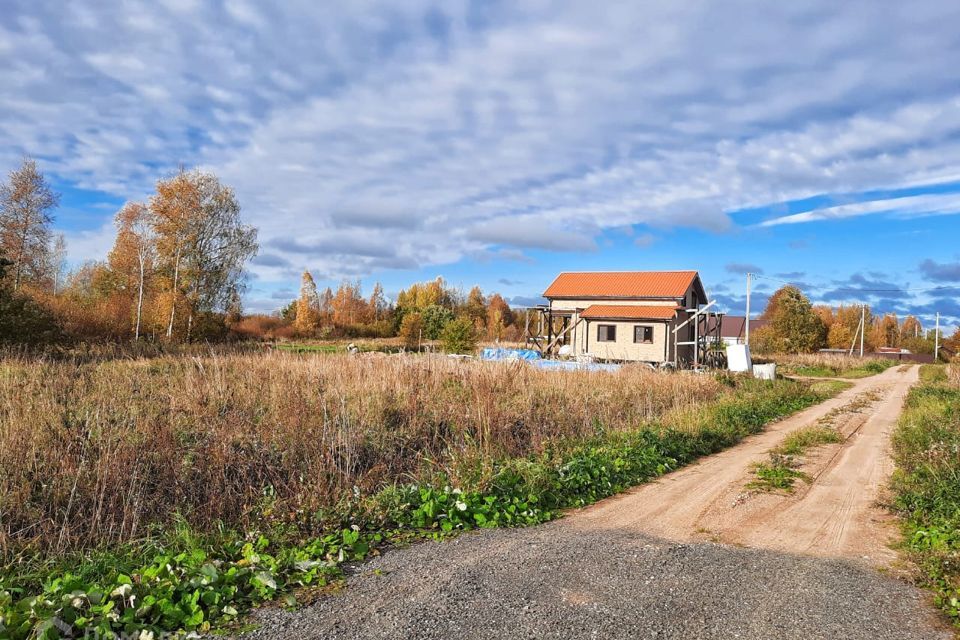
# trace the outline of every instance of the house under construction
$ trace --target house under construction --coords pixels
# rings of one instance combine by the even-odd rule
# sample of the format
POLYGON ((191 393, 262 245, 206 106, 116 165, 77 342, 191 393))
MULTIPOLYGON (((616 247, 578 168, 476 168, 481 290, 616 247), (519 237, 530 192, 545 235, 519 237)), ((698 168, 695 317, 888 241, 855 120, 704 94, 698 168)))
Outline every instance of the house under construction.
POLYGON ((657 366, 692 367, 723 364, 720 333, 722 315, 710 312, 711 306, 697 271, 648 271, 644 272, 566 272, 559 274, 543 294, 549 303, 539 307, 539 324, 527 340, 545 356, 564 355, 580 359, 644 362, 657 366))

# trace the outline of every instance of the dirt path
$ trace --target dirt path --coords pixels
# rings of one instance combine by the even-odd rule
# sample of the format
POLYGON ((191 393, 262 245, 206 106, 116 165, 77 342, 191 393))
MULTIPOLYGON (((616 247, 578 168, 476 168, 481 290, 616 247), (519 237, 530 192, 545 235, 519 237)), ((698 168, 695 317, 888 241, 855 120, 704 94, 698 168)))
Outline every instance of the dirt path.
POLYGON ((869 560, 872 565, 886 565, 896 558, 887 544, 896 533, 889 516, 876 503, 893 469, 889 454, 889 436, 899 416, 906 393, 918 377, 916 366, 903 373, 893 367, 882 374, 855 382, 853 386, 832 400, 806 410, 776 424, 738 445, 660 479, 604 501, 569 517, 565 523, 582 530, 603 529, 631 530, 680 541, 707 540, 788 552, 869 560), (754 478, 751 466, 763 460, 791 431, 814 424, 829 414, 847 439, 841 444, 819 449, 804 470, 814 478, 810 485, 800 482, 793 496, 751 492, 745 485, 754 478))

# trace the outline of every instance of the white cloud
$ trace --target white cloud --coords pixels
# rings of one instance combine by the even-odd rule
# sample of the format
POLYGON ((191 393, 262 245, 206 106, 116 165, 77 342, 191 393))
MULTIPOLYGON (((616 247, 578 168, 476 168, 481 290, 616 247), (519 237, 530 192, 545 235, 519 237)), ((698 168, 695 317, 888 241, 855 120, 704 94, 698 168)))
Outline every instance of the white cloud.
POLYGON ((850 204, 831 206, 779 217, 764 221, 759 225, 768 227, 786 224, 797 224, 818 221, 841 219, 866 215, 884 213, 899 217, 912 217, 960 213, 960 193, 944 193, 886 198, 850 204))

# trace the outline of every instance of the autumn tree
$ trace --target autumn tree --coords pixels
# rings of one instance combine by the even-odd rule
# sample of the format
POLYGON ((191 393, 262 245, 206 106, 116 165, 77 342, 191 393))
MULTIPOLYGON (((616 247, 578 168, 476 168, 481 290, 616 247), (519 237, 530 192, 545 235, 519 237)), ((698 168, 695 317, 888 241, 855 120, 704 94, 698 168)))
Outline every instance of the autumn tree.
POLYGON ((814 311, 808 298, 797 288, 791 285, 786 285, 773 294, 761 319, 768 320, 770 347, 774 352, 796 353, 811 352, 821 347, 826 341, 826 328, 820 316, 814 311))
POLYGON ((813 310, 821 319, 828 331, 833 325, 835 320, 833 309, 828 305, 821 304, 813 306, 813 310))
POLYGON ((11 264, 9 269, 13 290, 17 291, 26 280, 38 282, 45 278, 49 261, 52 212, 59 203, 59 195, 51 189, 33 159, 25 158, 19 168, 12 171, 6 183, 0 184, 0 251, 11 264))
POLYGON ((923 330, 922 325, 918 319, 915 316, 911 315, 905 318, 900 329, 900 333, 903 338, 910 337, 917 338, 923 336, 923 330))
POLYGON ((309 335, 316 331, 319 323, 320 302, 316 284, 310 272, 306 270, 302 273, 300 295, 296 304, 296 314, 294 325, 297 332, 302 335, 309 335))
POLYGON ((224 309, 241 289, 244 264, 257 253, 256 230, 240 221, 240 207, 233 190, 222 184, 214 174, 197 170, 186 172, 181 170, 179 174, 157 183, 157 192, 150 203, 157 240, 158 265, 164 274, 169 311, 166 333, 168 339, 173 337, 178 307, 187 312, 186 335, 189 340, 195 314, 224 309))
POLYGON ((144 303, 152 279, 156 257, 156 243, 153 214, 146 204, 138 202, 128 202, 118 212, 115 218, 117 233, 114 246, 108 257, 108 264, 111 270, 118 275, 124 288, 131 293, 131 302, 133 319, 134 339, 139 340, 143 323, 144 303))
POLYGON ((52 291, 55 296, 59 293, 67 273, 67 246, 64 234, 60 233, 55 236, 52 250, 49 257, 49 266, 47 270, 52 281, 52 291))
POLYGON ((369 309, 373 316, 373 321, 379 321, 385 317, 389 307, 383 288, 380 282, 376 282, 373 288, 368 304, 369 309))
POLYGON ((410 349, 419 348, 423 335, 423 321, 420 313, 412 312, 403 316, 399 331, 399 335, 402 340, 405 347, 410 349))
POLYGON ((874 323, 872 330, 873 338, 872 342, 877 347, 899 347, 900 343, 900 326, 897 318, 895 314, 887 314, 874 323))
POLYGON ((463 310, 463 314, 471 320, 477 329, 485 329, 487 320, 487 301, 479 286, 474 286, 469 292, 463 310))
POLYGON ((487 323, 488 336, 492 339, 498 340, 502 339, 505 327, 511 324, 513 320, 511 311, 509 306, 499 293, 490 296, 487 307, 487 323))
POLYGON ((849 328, 844 324, 839 322, 835 322, 830 327, 828 331, 827 342, 828 346, 832 349, 840 349, 849 350, 853 339, 853 335, 849 328))
POLYGON ((359 280, 352 281, 343 280, 335 293, 331 302, 333 314, 333 322, 338 325, 348 326, 367 321, 370 314, 368 305, 362 296, 362 288, 359 280))

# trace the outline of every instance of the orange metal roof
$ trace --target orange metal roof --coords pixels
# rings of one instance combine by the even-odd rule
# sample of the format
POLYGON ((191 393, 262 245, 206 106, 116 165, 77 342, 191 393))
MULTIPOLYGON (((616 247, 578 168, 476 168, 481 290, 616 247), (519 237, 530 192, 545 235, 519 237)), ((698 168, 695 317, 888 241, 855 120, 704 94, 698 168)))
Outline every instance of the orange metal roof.
POLYGON ((674 318, 679 307, 673 306, 639 306, 617 305, 591 305, 579 314, 581 318, 593 319, 597 318, 626 319, 669 320, 674 318))
POLYGON ((638 298, 682 298, 698 276, 696 271, 648 271, 646 272, 567 272, 559 274, 543 295, 548 298, 600 298, 615 297, 638 298))

